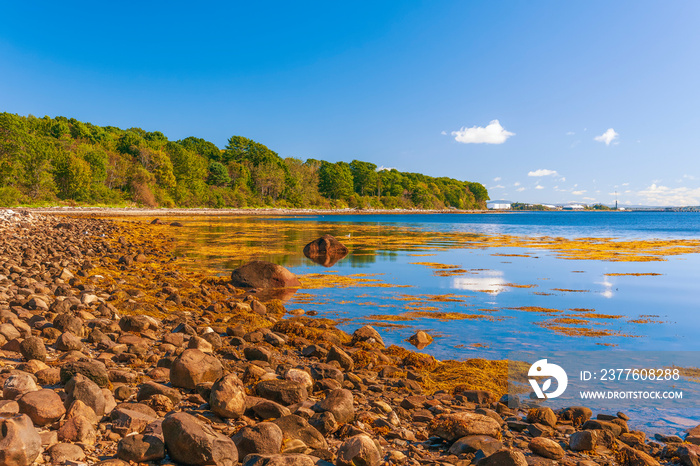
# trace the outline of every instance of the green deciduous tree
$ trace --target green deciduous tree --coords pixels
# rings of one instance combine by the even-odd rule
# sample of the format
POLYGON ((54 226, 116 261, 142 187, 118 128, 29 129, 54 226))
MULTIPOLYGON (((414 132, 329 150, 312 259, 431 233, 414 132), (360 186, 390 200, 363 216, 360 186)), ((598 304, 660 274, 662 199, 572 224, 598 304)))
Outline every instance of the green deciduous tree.
POLYGON ((208 170, 207 184, 217 186, 223 186, 228 185, 231 181, 227 168, 219 162, 210 162, 208 170))

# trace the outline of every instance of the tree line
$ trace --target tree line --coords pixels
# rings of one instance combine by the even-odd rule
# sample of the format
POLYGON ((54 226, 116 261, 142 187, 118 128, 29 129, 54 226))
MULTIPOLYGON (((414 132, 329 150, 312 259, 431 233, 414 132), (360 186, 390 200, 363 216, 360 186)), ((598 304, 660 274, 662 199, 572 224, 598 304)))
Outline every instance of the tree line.
POLYGON ((315 159, 283 158, 263 144, 241 136, 232 136, 223 150, 210 142, 195 136, 172 142, 159 131, 149 132, 139 128, 122 129, 110 126, 99 126, 64 117, 26 117, 0 112, 0 206, 66 204, 120 206, 241 208, 272 206, 282 208, 359 208, 484 209, 489 196, 486 188, 480 183, 402 172, 392 169, 377 170, 376 164, 359 161, 333 163, 315 159))

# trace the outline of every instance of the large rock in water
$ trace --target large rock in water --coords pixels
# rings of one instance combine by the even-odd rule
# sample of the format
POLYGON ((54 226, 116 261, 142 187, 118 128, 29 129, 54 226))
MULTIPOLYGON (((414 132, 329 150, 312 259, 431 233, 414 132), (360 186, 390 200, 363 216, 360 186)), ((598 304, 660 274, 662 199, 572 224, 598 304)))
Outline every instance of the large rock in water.
POLYGON ((330 267, 346 256, 348 253, 348 248, 341 243, 334 237, 330 235, 326 235, 309 243, 305 246, 303 252, 306 257, 315 262, 326 267, 330 267))
POLYGON ((0 464, 5 465, 14 465, 27 466, 33 463, 41 452, 42 448, 41 438, 34 427, 30 418, 23 414, 12 417, 0 417, 0 464))
POLYGON ((269 262, 261 261, 252 261, 232 271, 231 282, 235 287, 250 288, 281 288, 290 287, 299 288, 301 284, 295 275, 284 267, 269 262))
POLYGON ((170 457, 177 462, 192 465, 210 465, 233 466, 238 463, 238 453, 235 443, 229 438, 215 431, 205 424, 199 422, 194 416, 181 412, 167 416, 162 423, 162 429, 164 438, 170 457))

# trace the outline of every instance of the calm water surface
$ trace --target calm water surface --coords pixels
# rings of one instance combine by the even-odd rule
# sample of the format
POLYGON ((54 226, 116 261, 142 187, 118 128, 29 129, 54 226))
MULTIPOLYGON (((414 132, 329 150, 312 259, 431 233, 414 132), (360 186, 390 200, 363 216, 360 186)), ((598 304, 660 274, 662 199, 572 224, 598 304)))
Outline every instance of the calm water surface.
MULTIPOLYGON (((410 241, 382 249, 382 235, 396 235, 395 226, 426 232, 465 232, 530 236, 595 237, 626 239, 700 239, 700 213, 539 212, 525 213, 378 215, 334 215, 264 218, 208 218, 196 227, 185 227, 182 233, 190 241, 225 247, 234 233, 231 223, 261 232, 260 241, 250 240, 248 246, 262 248, 257 257, 284 265, 297 274, 334 273, 342 275, 369 274, 392 287, 342 287, 305 290, 286 304, 288 309, 316 310, 321 316, 343 319, 341 327, 350 332, 365 324, 379 325, 386 343, 411 347, 404 340, 421 328, 438 338, 423 351, 445 360, 474 357, 503 358, 518 351, 535 351, 545 356, 558 351, 622 351, 700 350, 700 288, 700 257, 696 254, 671 256, 662 262, 618 262, 561 259, 545 249, 509 248, 464 248, 456 242, 445 244, 444 240, 423 246, 419 252, 410 241), (369 228, 378 239, 379 247, 367 248, 355 243, 349 255, 328 270, 302 256, 304 244, 327 233, 346 241, 369 228), (457 320, 442 320, 430 317, 396 321, 392 317, 413 311, 458 313, 468 318, 457 320), (436 276, 432 268, 415 262, 443 263, 462 267, 467 273, 456 276, 436 276), (602 330, 603 337, 572 336, 564 330, 574 327, 602 330), (269 231, 286 253, 265 254, 269 231), (553 312, 528 312, 517 309, 527 305, 547 308, 553 312), (657 276, 606 276, 610 273, 653 273, 657 276), (572 321, 582 313, 604 317, 572 321), (430 297, 450 295, 448 302, 430 297), (513 285, 533 285, 524 289, 513 285)), ((207 253, 183 244, 180 252, 226 274, 244 261, 221 252, 207 253)), ((675 413, 670 425, 680 429, 683 417, 675 413)))

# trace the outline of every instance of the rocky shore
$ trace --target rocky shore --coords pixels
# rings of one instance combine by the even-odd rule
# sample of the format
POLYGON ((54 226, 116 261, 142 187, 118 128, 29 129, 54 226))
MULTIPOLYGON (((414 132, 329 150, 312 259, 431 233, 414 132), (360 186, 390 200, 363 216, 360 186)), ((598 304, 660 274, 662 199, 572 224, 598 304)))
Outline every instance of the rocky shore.
POLYGON ((386 348, 379 332, 367 325, 350 335, 336 328, 332 320, 287 316, 283 303, 270 295, 236 287, 230 280, 213 279, 183 270, 173 256, 167 226, 0 211, 0 466, 40 464, 158 464, 276 466, 311 465, 365 466, 388 465, 630 465, 678 464, 700 466, 700 427, 690 431, 685 441, 676 436, 647 439, 644 433, 629 430, 626 415, 596 415, 582 406, 557 411, 525 404, 511 409, 498 394, 475 389, 467 379, 450 391, 432 391, 423 378, 427 357, 396 347, 386 348))

